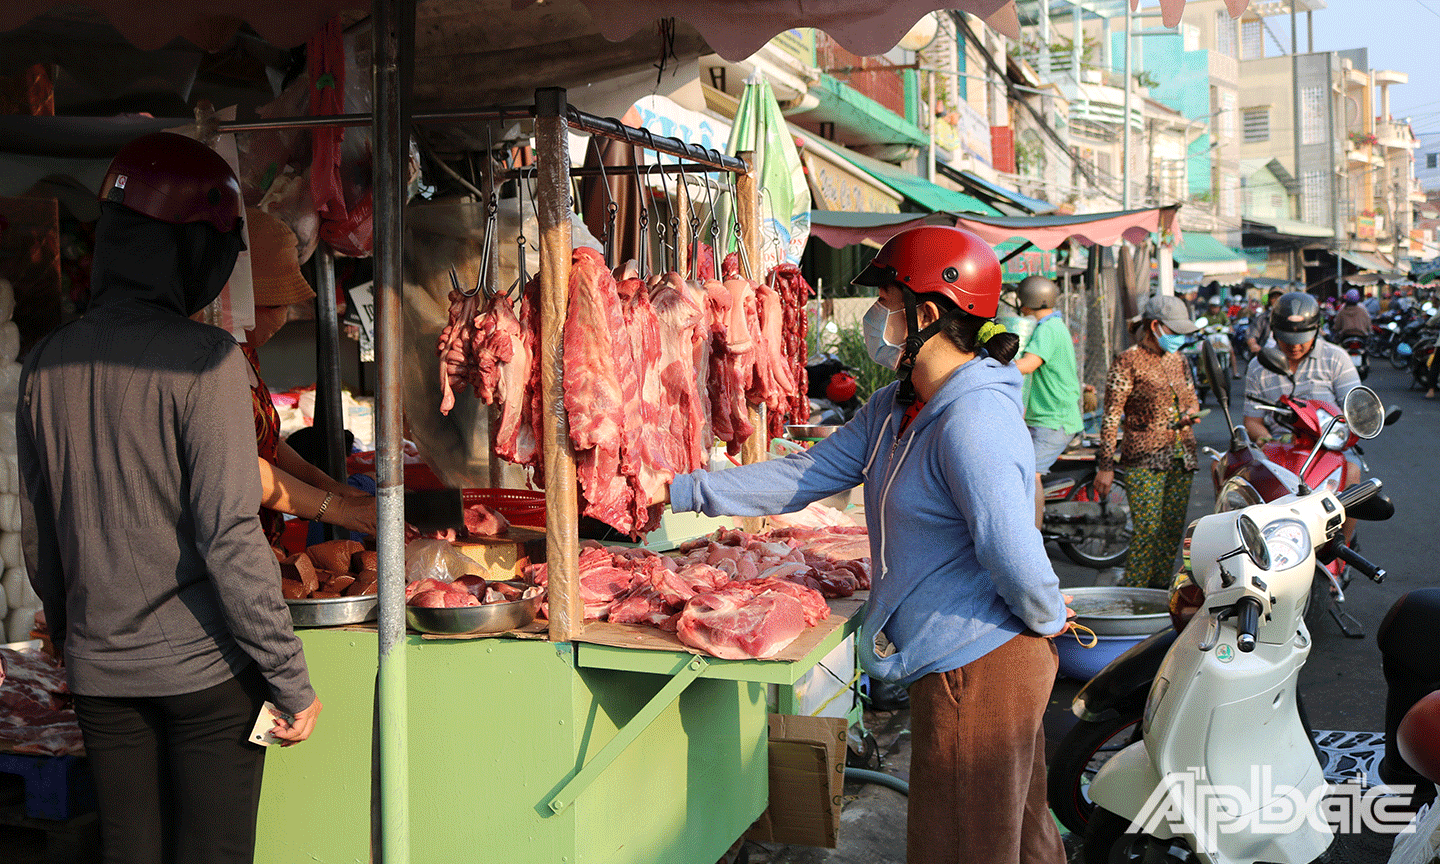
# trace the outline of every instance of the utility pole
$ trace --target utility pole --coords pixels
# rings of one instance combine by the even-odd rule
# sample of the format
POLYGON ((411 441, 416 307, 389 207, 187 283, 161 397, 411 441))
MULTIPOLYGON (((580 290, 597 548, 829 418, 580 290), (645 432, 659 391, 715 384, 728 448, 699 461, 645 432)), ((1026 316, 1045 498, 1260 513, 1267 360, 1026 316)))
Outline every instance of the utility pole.
MULTIPOLYGON (((1124 4, 1124 37, 1123 58, 1125 91, 1123 109, 1122 158, 1123 162, 1122 179, 1123 186, 1122 195, 1122 210, 1129 210, 1131 202, 1131 175, 1130 140, 1132 85, 1132 12, 1130 1, 1124 4)), ((1106 23, 1106 39, 1108 42, 1108 19, 1103 19, 1106 23)))
POLYGON ((1302 107, 1298 71, 1298 25, 1296 9, 1296 0, 1290 0, 1290 13, 1292 44, 1291 58, 1292 76, 1292 127, 1294 174, 1298 188, 1296 213, 1299 219, 1304 222, 1311 214, 1305 213, 1304 192, 1304 179, 1300 163, 1301 143, 1302 139, 1301 128, 1302 107))

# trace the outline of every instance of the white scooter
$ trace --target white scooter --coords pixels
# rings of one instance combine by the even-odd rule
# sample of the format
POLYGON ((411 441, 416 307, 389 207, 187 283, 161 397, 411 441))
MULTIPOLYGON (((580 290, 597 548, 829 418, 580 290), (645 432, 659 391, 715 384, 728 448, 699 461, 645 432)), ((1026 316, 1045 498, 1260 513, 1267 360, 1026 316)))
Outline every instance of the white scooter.
MULTIPOLYGON (((1340 542, 1346 511, 1376 497, 1381 483, 1372 479, 1337 493, 1301 488, 1298 495, 1203 517, 1191 525, 1184 540, 1185 566, 1205 592, 1204 603, 1169 650, 1151 689, 1143 717, 1143 740, 1124 749, 1099 769, 1087 791, 1096 808, 1086 831, 1086 864, 1163 861, 1208 864, 1309 864, 1329 848, 1334 835, 1319 804, 1328 789, 1318 757, 1296 707, 1296 684, 1311 647, 1304 620, 1317 554, 1341 556, 1364 573, 1377 569, 1340 542)), ((1362 386, 1347 395, 1343 419, 1358 436, 1372 439, 1384 426, 1383 406, 1374 392, 1362 386)))

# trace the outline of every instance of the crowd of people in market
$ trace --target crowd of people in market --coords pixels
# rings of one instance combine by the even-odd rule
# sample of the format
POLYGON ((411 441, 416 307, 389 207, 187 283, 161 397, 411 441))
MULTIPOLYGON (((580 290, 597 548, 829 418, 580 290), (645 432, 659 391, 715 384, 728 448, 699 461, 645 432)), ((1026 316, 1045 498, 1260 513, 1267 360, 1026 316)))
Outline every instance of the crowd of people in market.
MULTIPOLYGON (((276 544, 286 515, 370 535, 377 528, 373 483, 334 480, 284 440, 255 353, 285 322, 288 308, 315 296, 290 255, 288 228, 262 211, 243 208, 236 179, 225 161, 192 139, 164 133, 138 139, 116 155, 102 188, 90 306, 82 316, 40 341, 25 360, 17 425, 32 584, 42 600, 50 639, 64 663, 95 781, 105 842, 138 860, 249 861, 265 751, 247 740, 256 717, 273 717, 269 731, 283 747, 303 743, 315 730, 321 707, 281 594, 276 544), (218 295, 242 249, 241 220, 249 227, 256 321, 243 343, 194 318, 218 295)), ((714 516, 787 514, 862 484, 874 576, 857 648, 865 673, 908 691, 913 751, 911 784, 926 791, 908 802, 908 862, 1002 861, 1060 864, 1066 856, 1046 802, 1044 715, 1059 666, 1054 642, 1073 618, 1043 540, 1044 477, 1086 426, 1075 345, 1054 281, 1032 275, 1015 286, 1018 313, 1033 322, 1024 341, 996 321, 1004 285, 995 250, 971 232, 933 224, 895 234, 853 280, 876 295, 861 324, 870 360, 896 372, 835 434, 796 454, 730 469, 682 472, 645 503, 714 516)), ((1132 343, 1111 360, 1101 392, 1093 490, 1104 499, 1123 470, 1134 529, 1123 585, 1169 588, 1198 457, 1193 427, 1202 419, 1195 375, 1181 349, 1200 325, 1249 318, 1234 375, 1244 380, 1243 429, 1258 446, 1282 433, 1263 404, 1288 393, 1340 403, 1361 382, 1350 356, 1323 333, 1368 332, 1387 306, 1352 289, 1332 314, 1309 292, 1276 290, 1267 303, 1150 295, 1127 327, 1132 343), (1288 375, 1252 356, 1273 347, 1288 375)), ((1360 466, 1351 462, 1342 482, 1357 483, 1360 466)), ((1403 311, 1411 298, 1401 293, 1387 304, 1403 311)))

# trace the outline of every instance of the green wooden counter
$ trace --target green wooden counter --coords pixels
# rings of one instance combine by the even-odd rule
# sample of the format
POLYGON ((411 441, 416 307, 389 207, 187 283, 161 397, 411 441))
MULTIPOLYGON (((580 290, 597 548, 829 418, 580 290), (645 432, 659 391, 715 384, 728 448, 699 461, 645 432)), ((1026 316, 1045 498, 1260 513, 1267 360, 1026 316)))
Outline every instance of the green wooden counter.
MULTIPOLYGON (((752 823, 768 804, 768 764, 765 683, 792 683, 850 634, 858 624, 861 603, 849 601, 807 640, 804 658, 787 661, 724 661, 689 653, 527 639, 429 640, 412 634, 407 640, 411 863, 418 864, 528 864, 713 864, 752 823)), ((315 689, 325 706, 312 739, 293 748, 273 748, 267 757, 255 861, 267 864, 370 861, 372 735, 377 649, 375 632, 350 629, 300 630, 315 689)))

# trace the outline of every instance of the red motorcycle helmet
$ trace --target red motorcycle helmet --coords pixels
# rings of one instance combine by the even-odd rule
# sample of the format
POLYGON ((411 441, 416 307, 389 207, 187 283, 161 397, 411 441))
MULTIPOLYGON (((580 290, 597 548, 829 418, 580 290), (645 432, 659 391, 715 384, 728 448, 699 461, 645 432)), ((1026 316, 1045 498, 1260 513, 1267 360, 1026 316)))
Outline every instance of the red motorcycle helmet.
POLYGON ((100 201, 120 204, 145 216, 171 224, 206 222, 222 233, 230 233, 240 224, 243 202, 237 177, 223 158, 202 143, 178 134, 161 132, 142 136, 124 146, 111 162, 100 189, 100 201))
POLYGON ((874 287, 896 284, 906 287, 916 294, 939 293, 953 301, 961 311, 983 318, 991 318, 996 314, 1002 285, 1001 266, 992 248, 974 233, 955 227, 934 225, 914 228, 898 233, 885 243, 869 265, 853 280, 855 284, 874 287))
POLYGON ((857 383, 853 376, 846 372, 840 371, 832 375, 826 386, 826 398, 836 404, 847 402, 853 398, 857 391, 857 383))

